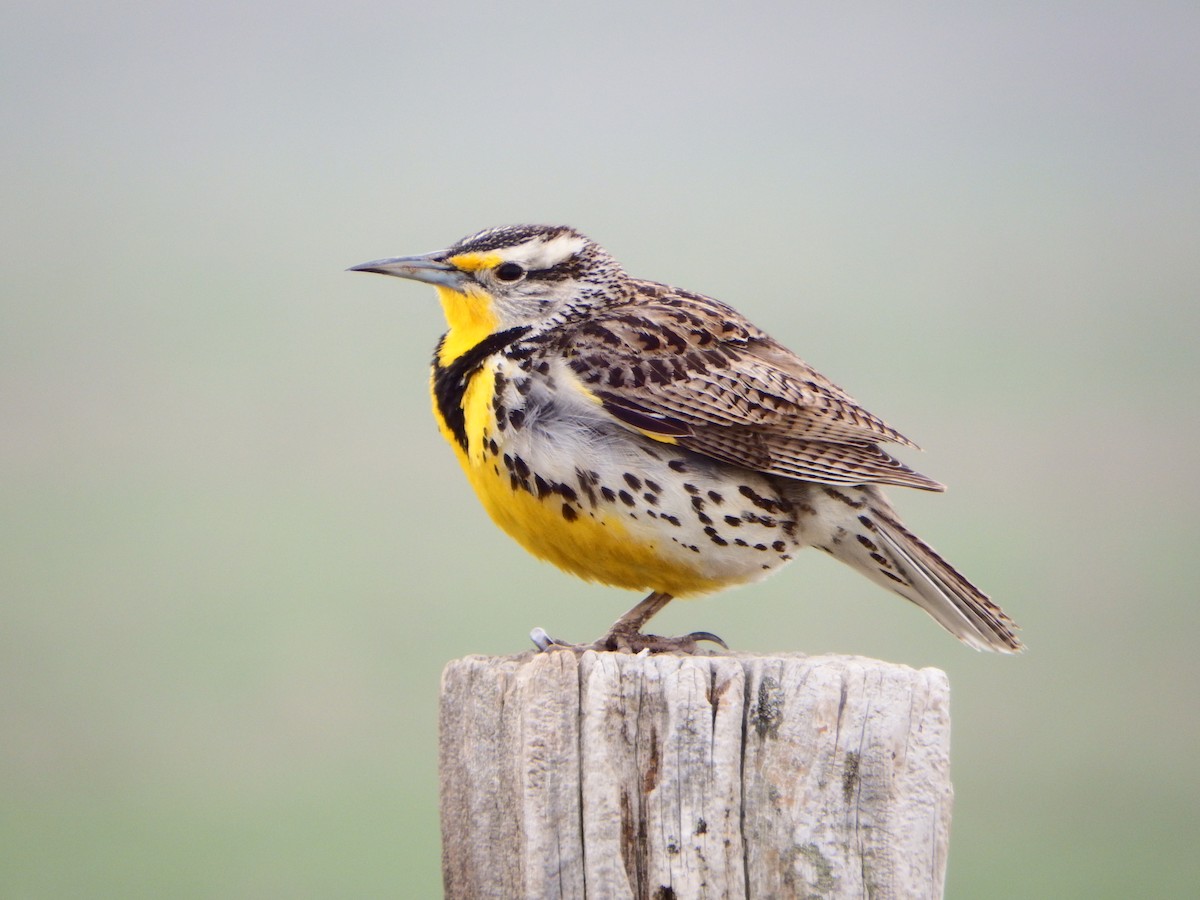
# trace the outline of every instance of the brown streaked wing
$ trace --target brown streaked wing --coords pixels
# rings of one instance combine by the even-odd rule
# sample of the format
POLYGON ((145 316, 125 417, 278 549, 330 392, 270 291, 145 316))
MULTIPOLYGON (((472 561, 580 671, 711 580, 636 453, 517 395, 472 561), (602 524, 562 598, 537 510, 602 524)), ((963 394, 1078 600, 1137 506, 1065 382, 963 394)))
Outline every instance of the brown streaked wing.
POLYGON ((672 440, 686 448, 726 462, 781 476, 839 484, 886 483, 942 491, 942 485, 917 473, 875 446, 878 441, 915 445, 730 308, 700 295, 663 291, 662 286, 640 283, 655 290, 642 292, 650 299, 600 311, 565 334, 557 347, 584 386, 598 398, 609 413, 633 429, 672 440))
POLYGON ((717 426, 698 429, 691 437, 675 439, 680 445, 714 458, 774 475, 829 484, 858 485, 868 483, 889 484, 939 492, 946 490, 943 485, 913 470, 872 443, 832 442, 789 438, 776 433, 764 433, 751 428, 741 429, 717 426))

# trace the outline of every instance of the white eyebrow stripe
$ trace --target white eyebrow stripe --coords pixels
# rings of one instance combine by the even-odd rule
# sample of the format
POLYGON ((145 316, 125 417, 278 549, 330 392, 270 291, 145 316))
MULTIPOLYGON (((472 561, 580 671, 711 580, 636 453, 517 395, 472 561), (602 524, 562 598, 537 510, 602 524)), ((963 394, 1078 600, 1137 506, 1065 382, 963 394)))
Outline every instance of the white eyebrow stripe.
POLYGON ((586 240, 576 235, 562 234, 547 241, 540 238, 528 242, 504 255, 509 259, 519 263, 532 270, 549 269, 563 262, 582 250, 586 245, 586 240))

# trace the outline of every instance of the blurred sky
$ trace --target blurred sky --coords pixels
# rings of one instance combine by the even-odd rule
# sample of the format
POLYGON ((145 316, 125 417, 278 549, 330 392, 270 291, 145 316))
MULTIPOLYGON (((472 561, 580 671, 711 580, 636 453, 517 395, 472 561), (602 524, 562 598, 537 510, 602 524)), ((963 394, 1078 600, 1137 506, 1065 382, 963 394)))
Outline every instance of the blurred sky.
POLYGON ((442 324, 431 290, 341 270, 369 258, 433 250, 481 227, 528 220, 577 225, 636 273, 715 295, 739 308, 928 450, 907 460, 953 488, 946 496, 892 492, 910 524, 986 588, 1024 627, 1025 657, 988 658, 961 647, 918 612, 815 552, 765 584, 667 610, 661 630, 714 630, 740 649, 854 653, 946 669, 953 684, 956 800, 948 896, 974 898, 1184 896, 1199 884, 1200 721, 1195 548, 1200 210, 1200 8, 1193 3, 742 4, 680 3, 11 4, 0 20, 3 281, 0 305, 0 896, 431 896, 439 891, 435 740, 438 672, 457 655, 522 651, 533 624, 570 639, 591 639, 637 598, 577 582, 527 557, 486 520, 431 423, 424 369, 442 324))

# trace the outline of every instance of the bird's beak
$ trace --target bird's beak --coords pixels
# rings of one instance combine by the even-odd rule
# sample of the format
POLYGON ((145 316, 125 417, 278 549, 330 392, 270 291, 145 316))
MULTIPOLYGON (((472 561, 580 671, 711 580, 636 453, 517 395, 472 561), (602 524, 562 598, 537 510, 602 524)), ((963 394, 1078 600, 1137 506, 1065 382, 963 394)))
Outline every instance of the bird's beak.
POLYGON ((437 258, 441 254, 436 253, 424 255, 375 260, 350 267, 347 271, 358 271, 378 273, 409 279, 455 290, 461 290, 467 279, 466 274, 459 269, 437 258))

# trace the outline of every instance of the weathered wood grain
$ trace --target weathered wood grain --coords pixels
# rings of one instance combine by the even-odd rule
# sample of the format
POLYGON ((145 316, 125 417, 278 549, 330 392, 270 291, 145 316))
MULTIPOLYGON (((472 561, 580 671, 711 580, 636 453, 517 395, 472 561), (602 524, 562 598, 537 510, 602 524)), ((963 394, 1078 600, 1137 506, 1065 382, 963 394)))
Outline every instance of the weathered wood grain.
POLYGON ((509 657, 470 657, 450 663, 443 674, 440 749, 444 881, 447 897, 632 898, 940 897, 944 880, 950 815, 948 683, 943 673, 852 657, 785 655, 655 656, 565 651, 509 657))

